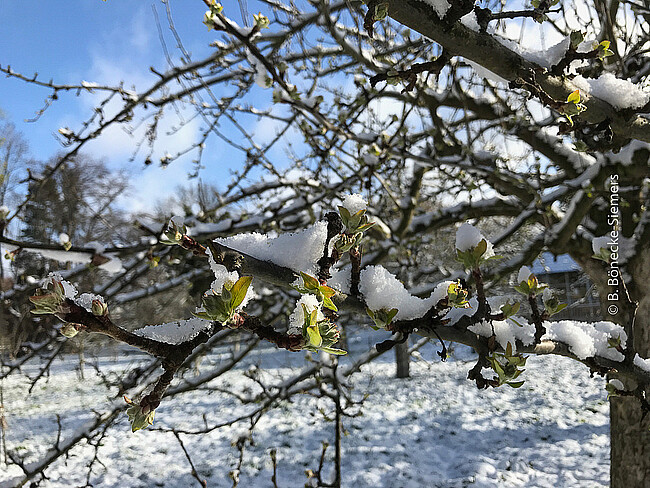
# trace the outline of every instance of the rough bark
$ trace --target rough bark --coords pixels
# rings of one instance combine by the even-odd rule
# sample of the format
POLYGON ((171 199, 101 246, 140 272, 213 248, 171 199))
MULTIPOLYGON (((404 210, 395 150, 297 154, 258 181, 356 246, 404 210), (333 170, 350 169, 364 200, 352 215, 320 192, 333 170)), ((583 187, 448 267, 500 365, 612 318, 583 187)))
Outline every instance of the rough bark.
POLYGON ((409 360, 408 341, 403 343, 399 343, 395 346, 396 368, 396 378, 408 378, 410 374, 409 367, 409 360))
MULTIPOLYGON (((627 397, 613 397, 610 402, 611 467, 610 474, 612 488, 650 487, 650 416, 643 419, 639 403, 636 399, 627 397)), ((650 249, 644 249, 631 265, 629 270, 632 276, 630 291, 632 299, 638 301, 639 305, 634 329, 636 350, 643 357, 650 357, 650 249)))

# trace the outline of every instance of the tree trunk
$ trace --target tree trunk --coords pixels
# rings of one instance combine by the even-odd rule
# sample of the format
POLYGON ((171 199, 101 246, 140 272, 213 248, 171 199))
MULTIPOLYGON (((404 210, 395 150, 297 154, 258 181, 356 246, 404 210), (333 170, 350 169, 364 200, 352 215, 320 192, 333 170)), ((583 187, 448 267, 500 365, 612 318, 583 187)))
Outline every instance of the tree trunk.
POLYGON ((395 346, 396 364, 396 378, 409 378, 409 363, 408 344, 408 340, 403 343, 399 343, 395 346))
MULTIPOLYGON (((612 488, 621 488, 644 487, 650 486, 650 417, 642 418, 642 413, 639 402, 633 398, 612 397, 610 403, 611 468, 610 472, 612 488)), ((637 311, 634 332, 634 341, 637 352, 643 357, 650 357, 650 250, 642 250, 628 270, 632 276, 632 282, 630 288, 631 298, 638 302, 639 306, 637 311)), ((601 294, 601 300, 606 300, 606 295, 601 294)))

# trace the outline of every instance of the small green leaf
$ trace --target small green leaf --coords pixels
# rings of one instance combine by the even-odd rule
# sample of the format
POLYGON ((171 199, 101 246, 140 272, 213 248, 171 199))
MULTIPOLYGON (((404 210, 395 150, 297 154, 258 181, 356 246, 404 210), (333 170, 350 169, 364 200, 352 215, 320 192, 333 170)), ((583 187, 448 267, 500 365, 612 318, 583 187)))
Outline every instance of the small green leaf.
POLYGON ((579 90, 575 90, 568 96, 567 101, 569 103, 571 103, 576 104, 580 102, 580 92, 579 90))
POLYGON ((232 294, 231 292, 227 287, 225 283, 222 288, 220 295, 224 303, 230 303, 232 299, 232 294))
POLYGON ((398 309, 397 308, 393 308, 387 312, 387 317, 388 323, 391 323, 394 318, 397 314, 398 313, 398 309))
POLYGON ((307 329, 308 338, 311 345, 318 348, 322 345, 322 338, 318 329, 319 329, 317 325, 312 326, 308 326, 307 329))
POLYGON ((141 406, 136 404, 130 400, 125 396, 124 398, 127 404, 131 405, 126 411, 129 418, 129 422, 131 423, 132 433, 145 428, 153 424, 155 412, 155 410, 151 410, 145 414, 141 406))
POLYGON ((338 309, 330 297, 324 295, 322 304, 323 306, 324 307, 334 311, 338 311, 338 309))
POLYGON ((230 291, 232 296, 230 302, 231 309, 234 310, 242 303, 245 298, 253 278, 252 276, 241 276, 237 281, 232 287, 230 291))
POLYGON ((364 232, 372 227, 377 223, 375 222, 368 222, 357 227, 354 231, 355 234, 364 232))
POLYGON ((352 232, 358 228, 364 215, 366 211, 367 210, 363 209, 357 212, 353 215, 350 216, 348 224, 348 229, 352 232))
POLYGON ((309 275, 303 272, 301 272, 301 277, 302 277, 305 288, 309 289, 310 290, 316 290, 320 287, 320 283, 316 278, 309 275))
POLYGON ((338 206, 339 211, 342 221, 345 226, 349 228, 349 223, 351 216, 350 212, 346 208, 342 206, 338 206))
POLYGON ((510 382, 506 383, 511 387, 514 388, 518 388, 522 386, 524 383, 524 381, 520 381, 518 382, 510 382))
POLYGON ((478 261, 484 255, 487 250, 487 241, 483 238, 476 246, 473 251, 473 257, 478 261))
POLYGON ((585 34, 580 31, 572 31, 570 35, 570 41, 572 49, 577 49, 577 48, 584 40, 584 35, 585 34))

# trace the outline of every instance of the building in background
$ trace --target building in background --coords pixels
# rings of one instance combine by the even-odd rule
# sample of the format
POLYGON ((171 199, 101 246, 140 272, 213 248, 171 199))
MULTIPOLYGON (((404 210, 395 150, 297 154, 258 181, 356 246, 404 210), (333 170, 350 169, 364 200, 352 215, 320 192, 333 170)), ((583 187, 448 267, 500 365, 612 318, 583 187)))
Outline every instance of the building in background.
POLYGON ((531 269, 541 283, 547 283, 558 295, 559 300, 569 306, 553 317, 555 319, 570 319, 584 321, 602 320, 600 305, 597 289, 577 263, 567 254, 555 256, 550 253, 543 253, 534 262, 531 269))

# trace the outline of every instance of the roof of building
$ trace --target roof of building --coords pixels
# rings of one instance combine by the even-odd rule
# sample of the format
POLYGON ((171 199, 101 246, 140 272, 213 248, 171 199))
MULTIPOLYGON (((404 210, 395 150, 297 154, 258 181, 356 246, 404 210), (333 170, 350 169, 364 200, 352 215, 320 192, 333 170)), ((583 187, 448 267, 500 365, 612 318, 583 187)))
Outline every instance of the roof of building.
POLYGON ((535 275, 562 273, 569 272, 581 271, 580 266, 567 254, 555 256, 552 253, 546 252, 541 254, 539 258, 534 261, 532 265, 531 270, 535 275))

